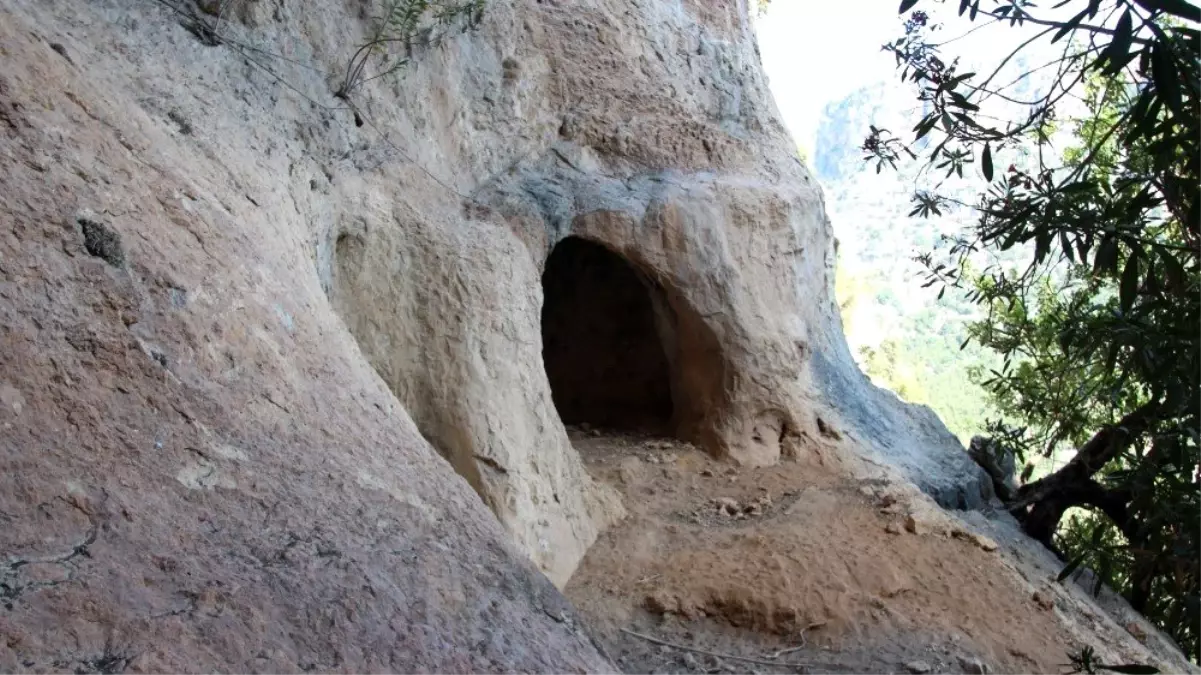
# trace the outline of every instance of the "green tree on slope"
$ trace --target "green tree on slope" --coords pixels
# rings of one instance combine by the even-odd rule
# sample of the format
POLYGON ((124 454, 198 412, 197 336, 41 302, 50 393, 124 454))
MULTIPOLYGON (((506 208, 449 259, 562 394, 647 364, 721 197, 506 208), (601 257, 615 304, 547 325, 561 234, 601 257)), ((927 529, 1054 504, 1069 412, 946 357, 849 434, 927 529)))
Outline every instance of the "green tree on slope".
MULTIPOLYGON (((1001 355, 1004 364, 983 379, 1005 420, 993 429, 1023 456, 1071 454, 1065 465, 1035 481, 1027 474, 1010 509, 1030 535, 1066 556, 1066 572, 1085 562, 1179 642, 1193 661, 1201 660, 1201 424, 1201 231, 1201 79, 1199 63, 1201 9, 1184 0, 1064 0, 1044 8, 1028 0, 947 0, 965 25, 1011 28, 1023 41, 987 73, 966 72, 944 49, 972 50, 973 33, 937 44, 938 29, 922 9, 907 14, 904 36, 884 48, 895 55, 902 78, 913 84, 923 112, 910 141, 873 127, 862 149, 879 170, 906 162, 922 166, 911 216, 929 216, 955 209, 973 212, 974 224, 942 250, 922 255, 930 285, 958 288, 988 313, 970 327, 970 337, 1001 355), (985 181, 975 201, 958 198, 950 186, 963 180, 967 169, 985 181), (1024 251, 1022 265, 1001 265, 989 253, 1024 251), (1041 79, 1044 84, 1019 93, 1015 82, 1041 79), (1035 61, 1015 77, 1008 64, 1035 61), (1028 55, 1054 48, 1042 64, 1028 55)), ((910 12, 921 0, 902 0, 900 13, 910 12)))

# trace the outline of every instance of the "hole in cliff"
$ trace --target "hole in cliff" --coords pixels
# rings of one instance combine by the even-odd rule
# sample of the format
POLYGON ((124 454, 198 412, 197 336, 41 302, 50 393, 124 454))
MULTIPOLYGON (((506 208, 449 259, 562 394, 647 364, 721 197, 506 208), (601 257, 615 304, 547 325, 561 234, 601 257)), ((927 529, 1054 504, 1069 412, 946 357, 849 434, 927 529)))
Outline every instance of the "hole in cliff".
POLYGON ((654 287, 620 256, 597 244, 571 236, 554 247, 543 274, 544 304, 542 314, 543 357, 553 400, 564 424, 588 424, 612 429, 661 433, 669 432, 673 410, 668 361, 656 325, 651 295, 654 287))

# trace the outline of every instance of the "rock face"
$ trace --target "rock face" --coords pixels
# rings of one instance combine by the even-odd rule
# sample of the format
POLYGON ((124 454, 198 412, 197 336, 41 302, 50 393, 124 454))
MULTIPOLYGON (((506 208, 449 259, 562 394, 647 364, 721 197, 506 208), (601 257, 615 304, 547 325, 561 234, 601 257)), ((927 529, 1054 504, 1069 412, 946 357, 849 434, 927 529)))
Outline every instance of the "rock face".
POLYGON ((587 478, 562 421, 659 429, 738 463, 760 465, 811 452, 849 466, 865 459, 899 470, 947 505, 972 506, 988 496, 988 481, 931 414, 872 388, 850 360, 832 298, 833 248, 819 190, 796 157, 771 101, 742 2, 489 0, 481 26, 416 53, 405 71, 368 82, 347 102, 333 97, 347 60, 369 30, 370 2, 233 0, 229 9, 129 0, 68 3, 12 0, 0 11, 0 455, 0 668, 200 670, 607 670, 589 641, 573 630, 563 600, 524 558, 561 586, 599 531, 624 513, 615 496, 587 478))
POLYGON ((1016 479, 1016 457, 1012 450, 1008 450, 994 439, 981 436, 974 436, 971 440, 968 447, 968 454, 989 476, 992 483, 994 492, 1004 501, 1009 501, 1017 492, 1018 487, 1016 479))

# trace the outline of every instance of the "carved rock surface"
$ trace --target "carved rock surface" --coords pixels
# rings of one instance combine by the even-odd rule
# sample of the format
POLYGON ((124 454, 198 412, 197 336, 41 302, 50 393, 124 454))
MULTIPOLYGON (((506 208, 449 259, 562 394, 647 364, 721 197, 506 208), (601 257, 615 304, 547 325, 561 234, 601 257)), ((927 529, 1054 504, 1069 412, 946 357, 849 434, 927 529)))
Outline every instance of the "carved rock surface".
POLYGON ((232 11, 142 0, 13 0, 0 7, 0 591, 0 669, 285 670, 609 670, 550 582, 563 585, 598 532, 624 514, 615 494, 590 480, 567 438, 555 399, 582 423, 653 426, 741 465, 761 465, 809 452, 853 468, 866 458, 912 479, 947 506, 975 506, 988 482, 933 415, 872 387, 849 358, 833 299, 833 247, 820 192, 797 159, 767 89, 741 2, 491 0, 478 28, 416 52, 405 71, 366 83, 347 102, 334 97, 348 58, 369 31, 369 3, 235 0, 232 11), (614 330, 580 330, 598 280, 624 279, 627 303, 608 308, 614 330), (591 250, 594 276, 543 274, 560 246, 591 250), (623 367, 625 352, 646 366, 623 367), (646 405, 622 404, 635 391, 646 405))

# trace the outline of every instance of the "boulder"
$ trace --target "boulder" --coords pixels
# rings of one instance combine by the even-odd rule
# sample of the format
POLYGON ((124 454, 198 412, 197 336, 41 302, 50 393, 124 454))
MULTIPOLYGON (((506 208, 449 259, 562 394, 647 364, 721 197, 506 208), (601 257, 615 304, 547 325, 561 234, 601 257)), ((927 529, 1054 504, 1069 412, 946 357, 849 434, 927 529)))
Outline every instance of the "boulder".
POLYGON ((1004 447, 994 439, 981 436, 974 436, 969 443, 968 454, 988 475, 991 480, 995 492, 1002 501, 1010 501, 1017 493, 1016 469, 1016 458, 1013 451, 1004 447))

